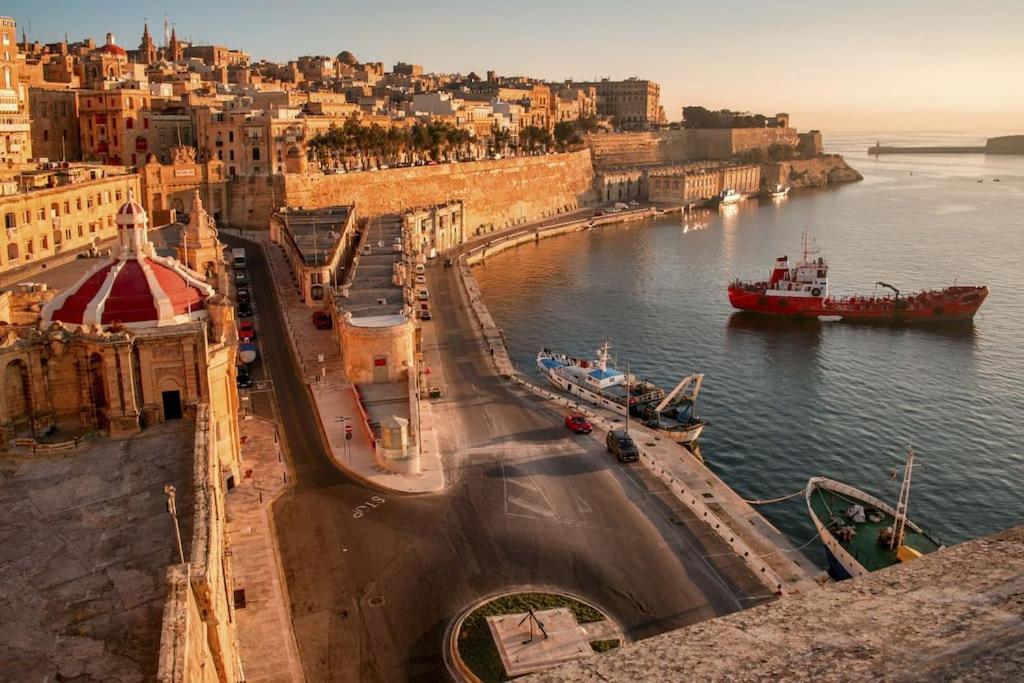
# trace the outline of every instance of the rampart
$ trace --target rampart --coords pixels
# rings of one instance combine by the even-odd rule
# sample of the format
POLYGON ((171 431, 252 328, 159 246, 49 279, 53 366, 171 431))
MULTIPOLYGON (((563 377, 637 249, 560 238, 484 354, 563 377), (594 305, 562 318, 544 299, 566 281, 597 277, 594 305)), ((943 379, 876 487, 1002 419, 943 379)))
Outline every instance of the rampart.
MULTIPOLYGON (((404 209, 461 200, 465 208, 464 224, 467 237, 571 211, 595 200, 590 152, 584 150, 572 153, 385 170, 336 175, 285 175, 285 200, 289 206, 309 209, 344 204, 358 205, 361 217, 370 218, 400 212, 404 209)), ((249 197, 250 207, 233 213, 259 214, 260 209, 257 198, 249 197)))
POLYGON ((699 680, 758 681, 779 679, 819 681, 894 680, 1019 680, 1024 663, 1024 525, 943 550, 908 563, 897 565, 863 576, 691 626, 533 676, 532 681, 569 681, 699 680))
POLYGON ((797 160, 762 164, 762 182, 770 188, 778 184, 787 185, 793 188, 822 187, 831 184, 863 180, 863 175, 848 165, 841 155, 825 155, 811 159, 797 160))
POLYGON ((598 170, 627 166, 650 166, 698 160, 727 160, 749 149, 769 147, 774 144, 783 144, 795 147, 800 146, 800 138, 794 128, 752 128, 748 129, 691 129, 634 133, 603 133, 588 135, 585 141, 592 154, 594 167, 598 170))
POLYGON ((197 681, 236 681, 244 679, 239 652, 233 609, 233 600, 228 591, 233 584, 230 561, 226 553, 225 507, 220 468, 221 462, 211 428, 209 405, 201 404, 197 407, 193 471, 193 524, 188 563, 170 567, 167 574, 168 596, 165 606, 161 632, 158 680, 162 683, 197 681))

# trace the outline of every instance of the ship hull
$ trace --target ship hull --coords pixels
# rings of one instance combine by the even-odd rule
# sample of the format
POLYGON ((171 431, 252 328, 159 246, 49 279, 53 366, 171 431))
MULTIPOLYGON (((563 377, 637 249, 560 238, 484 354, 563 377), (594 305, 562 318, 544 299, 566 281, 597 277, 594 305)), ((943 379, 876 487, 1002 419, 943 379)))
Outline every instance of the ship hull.
POLYGON ((653 427, 678 443, 686 445, 695 443, 701 435, 705 426, 704 422, 690 427, 670 428, 663 428, 653 427))
POLYGON ((731 305, 738 310, 760 314, 791 318, 815 318, 823 313, 823 297, 785 297, 768 295, 763 291, 753 291, 729 288, 729 300, 731 305))

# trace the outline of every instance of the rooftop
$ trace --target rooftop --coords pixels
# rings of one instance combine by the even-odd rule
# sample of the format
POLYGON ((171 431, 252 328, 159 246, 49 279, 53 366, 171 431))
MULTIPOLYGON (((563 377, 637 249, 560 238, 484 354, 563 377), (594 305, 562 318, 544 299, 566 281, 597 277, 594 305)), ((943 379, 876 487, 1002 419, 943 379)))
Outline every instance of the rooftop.
POLYGON ((729 680, 733 681, 792 680, 836 681, 865 680, 1020 680, 1024 661, 1024 525, 1018 527, 949 548, 865 576, 785 598, 764 605, 665 634, 532 677, 536 681, 729 680))
POLYGON ((32 456, 25 453, 4 453, 0 458, 0 503, 5 529, 0 551, 0 660, 7 680, 153 680, 156 675, 167 566, 178 562, 173 527, 165 506, 164 484, 175 485, 180 526, 187 557, 191 531, 194 423, 175 421, 156 426, 128 439, 100 439, 65 454, 32 456))
POLYGON ((323 265, 331 260, 331 255, 340 243, 352 206, 338 206, 321 209, 309 210, 284 208, 277 214, 287 228, 305 263, 309 265, 323 265))

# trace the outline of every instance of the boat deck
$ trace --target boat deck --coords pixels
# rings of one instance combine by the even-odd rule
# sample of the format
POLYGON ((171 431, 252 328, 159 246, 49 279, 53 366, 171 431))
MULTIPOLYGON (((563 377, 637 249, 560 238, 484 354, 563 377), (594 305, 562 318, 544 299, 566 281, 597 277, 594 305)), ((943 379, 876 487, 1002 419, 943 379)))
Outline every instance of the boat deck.
MULTIPOLYGON (((879 544, 878 539, 882 530, 893 525, 894 519, 892 515, 859 501, 819 487, 814 490, 811 499, 811 505, 814 512, 827 527, 834 518, 854 527, 857 533, 847 542, 838 541, 867 571, 874 571, 898 563, 896 550, 891 550, 879 544), (883 517, 879 522, 873 522, 869 519, 863 523, 855 523, 847 519, 845 512, 853 504, 862 505, 869 518, 872 512, 880 513, 883 517)), ((927 554, 939 549, 940 545, 926 535, 913 531, 908 524, 903 544, 923 554, 927 554)))

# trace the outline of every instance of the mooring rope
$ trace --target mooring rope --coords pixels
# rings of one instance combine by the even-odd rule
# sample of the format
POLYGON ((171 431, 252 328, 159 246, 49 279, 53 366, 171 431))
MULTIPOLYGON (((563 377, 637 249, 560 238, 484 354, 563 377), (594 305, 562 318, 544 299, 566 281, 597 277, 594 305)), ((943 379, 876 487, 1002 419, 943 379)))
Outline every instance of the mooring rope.
POLYGON ((781 497, 769 499, 753 499, 755 500, 742 499, 747 503, 753 505, 770 504, 784 501, 795 497, 805 493, 806 488, 802 488, 795 492, 781 497))

